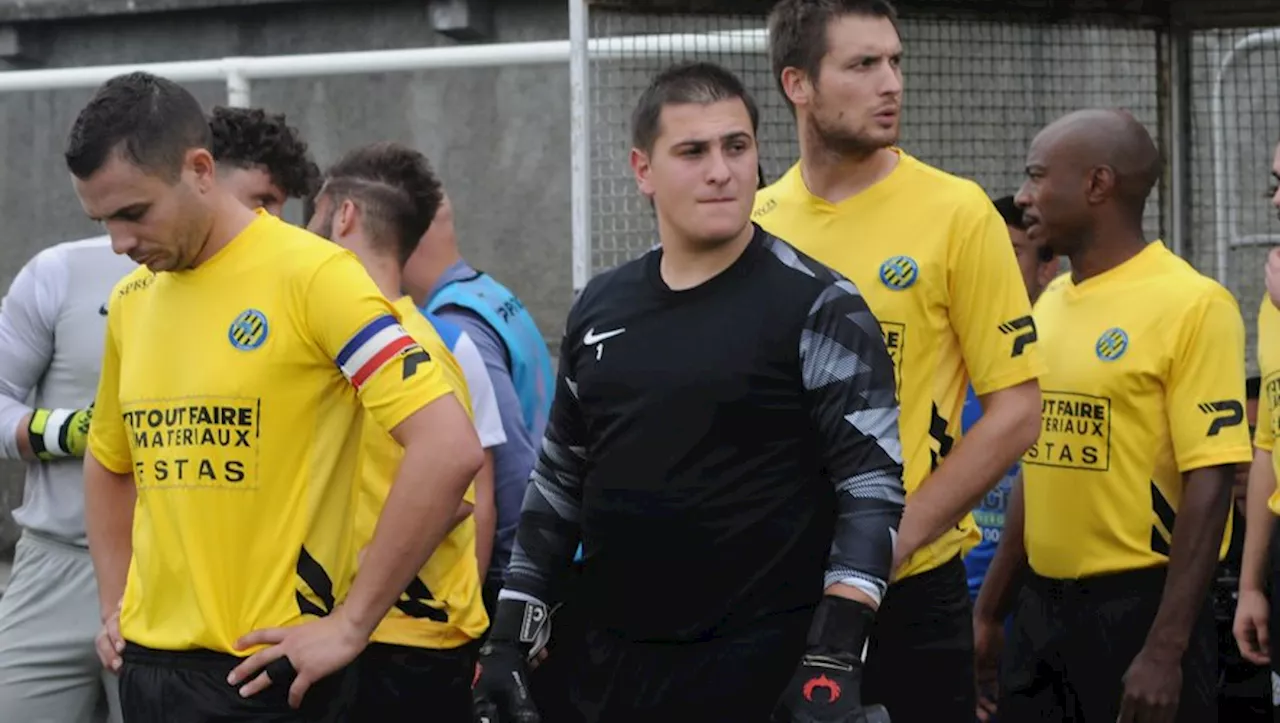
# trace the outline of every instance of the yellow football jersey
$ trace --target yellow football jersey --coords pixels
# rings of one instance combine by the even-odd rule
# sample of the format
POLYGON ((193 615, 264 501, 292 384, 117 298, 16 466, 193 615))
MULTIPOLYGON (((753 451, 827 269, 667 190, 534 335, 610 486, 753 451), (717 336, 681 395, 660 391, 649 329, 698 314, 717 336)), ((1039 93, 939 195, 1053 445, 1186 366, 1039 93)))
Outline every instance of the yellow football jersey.
MULTIPOLYGON (((1255 446, 1272 454, 1272 464, 1280 481, 1280 456, 1274 453, 1275 441, 1280 435, 1280 313, 1267 295, 1263 296, 1257 319, 1257 359, 1262 385, 1258 401, 1255 446)), ((1270 495, 1268 504, 1273 513, 1280 515, 1280 487, 1270 495)))
MULTIPOLYGON (((468 517, 456 526, 442 541, 419 574, 381 623, 371 638, 375 642, 436 649, 454 648, 476 639, 487 629, 489 622, 483 603, 475 550, 476 533, 474 517, 468 517)), ((364 477, 356 528, 358 545, 361 549, 370 541, 403 455, 403 449, 386 430, 375 424, 366 423, 364 430, 364 477)), ((404 327, 438 364, 470 414, 470 400, 462 370, 432 325, 418 310, 410 297, 403 297, 394 303, 403 320, 404 327)), ((472 484, 463 499, 474 505, 474 488, 472 484)))
MULTIPOLYGON (((1043 370, 1027 293, 1018 267, 1006 225, 984 192, 975 184, 930 167, 900 150, 899 164, 883 181, 834 205, 808 192, 798 164, 757 196, 753 218, 760 226, 853 281, 877 318, 894 362, 901 407, 900 428, 905 463, 904 482, 909 498, 950 451, 961 432, 961 411, 969 383, 980 396, 1034 379, 1043 370)), ((904 577, 933 569, 976 545, 981 536, 970 513, 960 523, 911 557, 899 573, 904 577)))
POLYGON ((130 565, 121 615, 121 632, 128 641, 163 650, 206 649, 235 654, 235 639, 255 629, 292 625, 331 612, 344 598, 352 576, 354 529, 359 486, 360 438, 366 410, 383 427, 392 428, 424 405, 451 391, 439 367, 403 329, 398 315, 351 253, 305 231, 263 213, 223 249, 193 270, 155 274, 141 267, 114 288, 89 449, 111 472, 132 474, 137 490, 130 565))
MULTIPOLYGON (((1041 576, 1070 579, 1167 564, 1172 531, 1182 497, 1184 473, 1198 468, 1239 463, 1252 458, 1245 418, 1244 326, 1236 301, 1226 290, 1155 241, 1123 264, 1076 285, 1069 276, 1056 279, 1039 298, 1035 312, 1043 352, 1052 363, 1042 379, 1042 431, 1037 443, 1024 456, 1025 541, 1030 567, 1041 576)), ((1221 553, 1231 537, 1228 526, 1221 553)))

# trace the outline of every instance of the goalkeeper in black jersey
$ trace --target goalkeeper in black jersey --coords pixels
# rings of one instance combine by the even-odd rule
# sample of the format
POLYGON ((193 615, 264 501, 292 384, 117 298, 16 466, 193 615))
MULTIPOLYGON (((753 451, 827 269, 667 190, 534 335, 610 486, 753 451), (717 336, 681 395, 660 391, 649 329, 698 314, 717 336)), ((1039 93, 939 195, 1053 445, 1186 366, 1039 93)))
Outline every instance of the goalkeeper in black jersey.
POLYGON ((546 641, 563 580, 581 540, 585 557, 577 593, 586 628, 584 654, 569 663, 569 696, 577 721, 611 723, 676 721, 870 721, 860 705, 861 654, 891 568, 894 540, 904 501, 894 373, 878 324, 854 285, 749 222, 757 182, 756 107, 736 78, 712 64, 678 65, 656 77, 634 110, 631 161, 641 192, 654 203, 661 247, 590 282, 572 307, 561 347, 557 390, 544 443, 526 496, 513 554, 473 689, 478 722, 538 721, 526 684, 527 661, 546 641))

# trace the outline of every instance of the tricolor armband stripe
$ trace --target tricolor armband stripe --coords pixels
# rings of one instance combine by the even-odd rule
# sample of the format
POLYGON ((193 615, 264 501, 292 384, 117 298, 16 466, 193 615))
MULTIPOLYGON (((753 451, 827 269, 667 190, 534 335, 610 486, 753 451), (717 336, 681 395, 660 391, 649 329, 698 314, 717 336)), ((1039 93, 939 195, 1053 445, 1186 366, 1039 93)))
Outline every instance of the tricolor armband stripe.
POLYGON ((338 354, 336 361, 343 374, 357 390, 384 365, 402 351, 417 344, 393 315, 384 315, 374 319, 352 337, 338 354))

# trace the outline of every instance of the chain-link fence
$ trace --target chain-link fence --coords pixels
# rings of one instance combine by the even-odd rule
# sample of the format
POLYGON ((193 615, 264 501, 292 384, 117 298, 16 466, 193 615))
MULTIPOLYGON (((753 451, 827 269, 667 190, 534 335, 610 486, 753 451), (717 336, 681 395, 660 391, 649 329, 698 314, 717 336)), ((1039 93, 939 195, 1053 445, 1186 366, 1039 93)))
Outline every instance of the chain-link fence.
MULTIPOLYGON (((1280 31, 1255 28, 1177 31, 1168 17, 1062 14, 1052 19, 1032 19, 1032 13, 960 13, 934 7, 924 12, 901 6, 905 90, 901 146, 926 162, 978 182, 993 197, 1014 192, 1022 182, 1025 153, 1033 135, 1054 119, 1073 110, 1089 107, 1124 107, 1144 123, 1167 156, 1166 175, 1147 205, 1147 237, 1164 239, 1205 274, 1221 279, 1237 295, 1250 330, 1249 369, 1254 370, 1253 322, 1262 291, 1261 264, 1267 248, 1280 241, 1280 222, 1265 195, 1271 184, 1272 149, 1280 138, 1280 31)), ((772 181, 797 158, 794 123, 768 66, 764 8, 745 13, 742 5, 702 4, 738 8, 735 13, 637 11, 642 3, 611 0, 591 6, 589 35, 601 50, 590 63, 591 215, 591 273, 597 273, 642 254, 656 243, 653 211, 637 191, 628 161, 631 108, 654 73, 677 61, 699 59, 716 61, 741 76, 761 109, 760 143, 763 171, 772 181)))

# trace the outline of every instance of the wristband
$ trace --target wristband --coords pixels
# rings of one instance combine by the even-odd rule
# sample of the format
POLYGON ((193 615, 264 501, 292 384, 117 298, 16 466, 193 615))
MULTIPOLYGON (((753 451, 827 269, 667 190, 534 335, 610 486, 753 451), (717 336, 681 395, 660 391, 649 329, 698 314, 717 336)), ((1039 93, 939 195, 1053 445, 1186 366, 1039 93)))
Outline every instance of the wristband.
POLYGON ((71 429, 71 420, 78 410, 64 409, 34 409, 28 427, 28 434, 33 451, 37 458, 44 460, 72 456, 68 436, 71 429))
POLYGON ((830 650, 852 654, 860 658, 874 620, 875 612, 865 604, 839 596, 824 595, 817 608, 806 641, 810 649, 830 650))
POLYGON ((547 606, 542 601, 523 595, 518 598, 500 598, 497 604, 490 632, 490 641, 517 644, 530 660, 545 647, 550 637, 550 615, 547 606))

